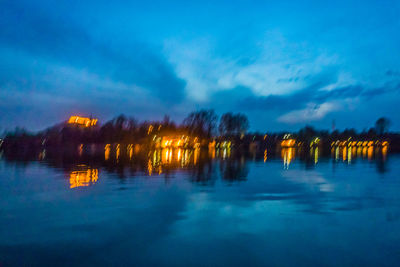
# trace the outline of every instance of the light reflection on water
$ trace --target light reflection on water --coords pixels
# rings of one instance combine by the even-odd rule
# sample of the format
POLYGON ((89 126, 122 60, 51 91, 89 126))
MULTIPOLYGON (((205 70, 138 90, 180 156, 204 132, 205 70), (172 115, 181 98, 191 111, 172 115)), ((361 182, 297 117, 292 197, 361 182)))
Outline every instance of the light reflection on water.
POLYGON ((397 266, 400 259, 400 156, 366 148, 332 148, 332 157, 322 157, 318 147, 303 152, 290 147, 277 152, 263 151, 254 156, 239 155, 228 149, 210 151, 164 148, 141 154, 132 146, 127 149, 121 147, 111 148, 98 158, 51 159, 47 151, 47 160, 30 162, 12 161, 4 159, 0 161, 0 263, 6 265, 129 265, 232 266, 253 265, 305 266, 314 265, 375 265, 397 266))
POLYGON ((88 186, 97 182, 98 178, 98 169, 94 168, 90 168, 89 166, 83 165, 79 165, 75 168, 80 170, 74 170, 70 172, 70 188, 72 188, 84 186, 88 186))

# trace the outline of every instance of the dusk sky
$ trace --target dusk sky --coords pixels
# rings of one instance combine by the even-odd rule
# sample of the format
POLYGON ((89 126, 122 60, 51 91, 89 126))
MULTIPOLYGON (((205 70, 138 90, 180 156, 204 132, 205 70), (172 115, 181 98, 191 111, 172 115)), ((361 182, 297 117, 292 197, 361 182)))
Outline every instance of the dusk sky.
POLYGON ((122 113, 143 120, 162 119, 165 113, 179 123, 189 112, 202 108, 213 108, 220 115, 227 111, 241 112, 248 115, 252 131, 296 130, 307 124, 320 129, 330 129, 334 119, 338 129, 351 128, 361 130, 371 127, 379 117, 385 116, 391 120, 391 130, 400 131, 400 1, 234 1, 196 1, 42 0, 0 0, 0 132, 21 126, 31 130, 40 130, 67 119, 71 115, 93 115, 103 122, 122 113))

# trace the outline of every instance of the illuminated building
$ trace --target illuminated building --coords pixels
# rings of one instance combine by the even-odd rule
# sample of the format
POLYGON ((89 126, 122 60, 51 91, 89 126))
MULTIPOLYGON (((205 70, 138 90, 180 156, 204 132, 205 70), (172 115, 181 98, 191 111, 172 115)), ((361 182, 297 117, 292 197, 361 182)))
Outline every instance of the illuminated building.
POLYGON ((284 139, 286 140, 282 140, 281 145, 281 147, 291 147, 295 146, 296 142, 296 140, 294 139, 284 139))
POLYGON ((190 138, 187 136, 184 135, 180 136, 167 136, 159 137, 156 142, 158 142, 156 145, 156 147, 167 148, 181 148, 190 146, 190 138))
POLYGON ((96 125, 98 120, 96 119, 89 118, 77 116, 71 116, 68 121, 68 124, 76 125, 78 126, 89 127, 94 126, 96 125))

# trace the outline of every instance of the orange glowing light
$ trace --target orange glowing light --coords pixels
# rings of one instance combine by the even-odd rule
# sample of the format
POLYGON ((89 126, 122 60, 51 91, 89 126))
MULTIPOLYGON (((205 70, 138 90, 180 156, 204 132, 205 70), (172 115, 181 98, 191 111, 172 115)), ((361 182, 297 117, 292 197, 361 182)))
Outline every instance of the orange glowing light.
POLYGON ((284 139, 286 140, 282 140, 281 145, 281 147, 293 147, 295 145, 296 141, 295 139, 284 139))
POLYGON ((97 182, 98 178, 98 169, 93 169, 89 168, 85 171, 72 171, 70 174, 70 188, 88 186, 97 182))
POLYGON ((110 156, 110 152, 111 148, 110 150, 110 144, 106 144, 105 149, 105 160, 108 160, 110 156))
POLYGON ((284 162, 284 168, 287 169, 288 169, 290 164, 292 161, 294 157, 294 152, 295 152, 293 147, 287 147, 282 149, 281 154, 282 157, 284 162))
POLYGON ((267 160, 267 153, 268 155, 267 149, 265 149, 264 154, 264 162, 268 161, 267 160))
POLYGON ((371 146, 369 146, 367 152, 368 160, 372 160, 373 156, 374 148, 371 146))
POLYGON ((150 159, 149 158, 148 165, 148 173, 150 177, 152 174, 153 168, 152 167, 152 163, 150 159))
POLYGON ((116 151, 116 159, 118 160, 120 156, 120 144, 117 144, 116 151))
POLYGON ((93 119, 85 117, 75 116, 71 116, 68 121, 69 124, 73 124, 82 126, 87 127, 94 126, 96 125, 98 120, 97 119, 93 119))
POLYGON ((388 150, 388 146, 384 146, 382 149, 382 152, 383 160, 386 161, 387 154, 388 150))
POLYGON ((152 132, 154 127, 152 126, 154 125, 150 125, 148 129, 148 134, 147 132, 148 135, 152 132))

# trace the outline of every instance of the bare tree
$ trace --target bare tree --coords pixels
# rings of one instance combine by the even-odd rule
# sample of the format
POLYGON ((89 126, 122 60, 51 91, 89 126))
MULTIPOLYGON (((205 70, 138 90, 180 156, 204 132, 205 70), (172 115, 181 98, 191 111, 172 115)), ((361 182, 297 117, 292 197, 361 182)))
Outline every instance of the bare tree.
POLYGON ((204 137, 210 138, 213 134, 215 130, 216 126, 216 123, 218 118, 214 111, 215 110, 203 110, 205 109, 198 111, 190 113, 187 118, 184 119, 183 124, 189 131, 192 134, 204 137))
POLYGON ((230 112, 222 115, 219 126, 219 131, 221 135, 238 135, 243 134, 248 130, 249 126, 249 122, 246 116, 246 115, 238 113, 239 114, 234 114, 230 112))

